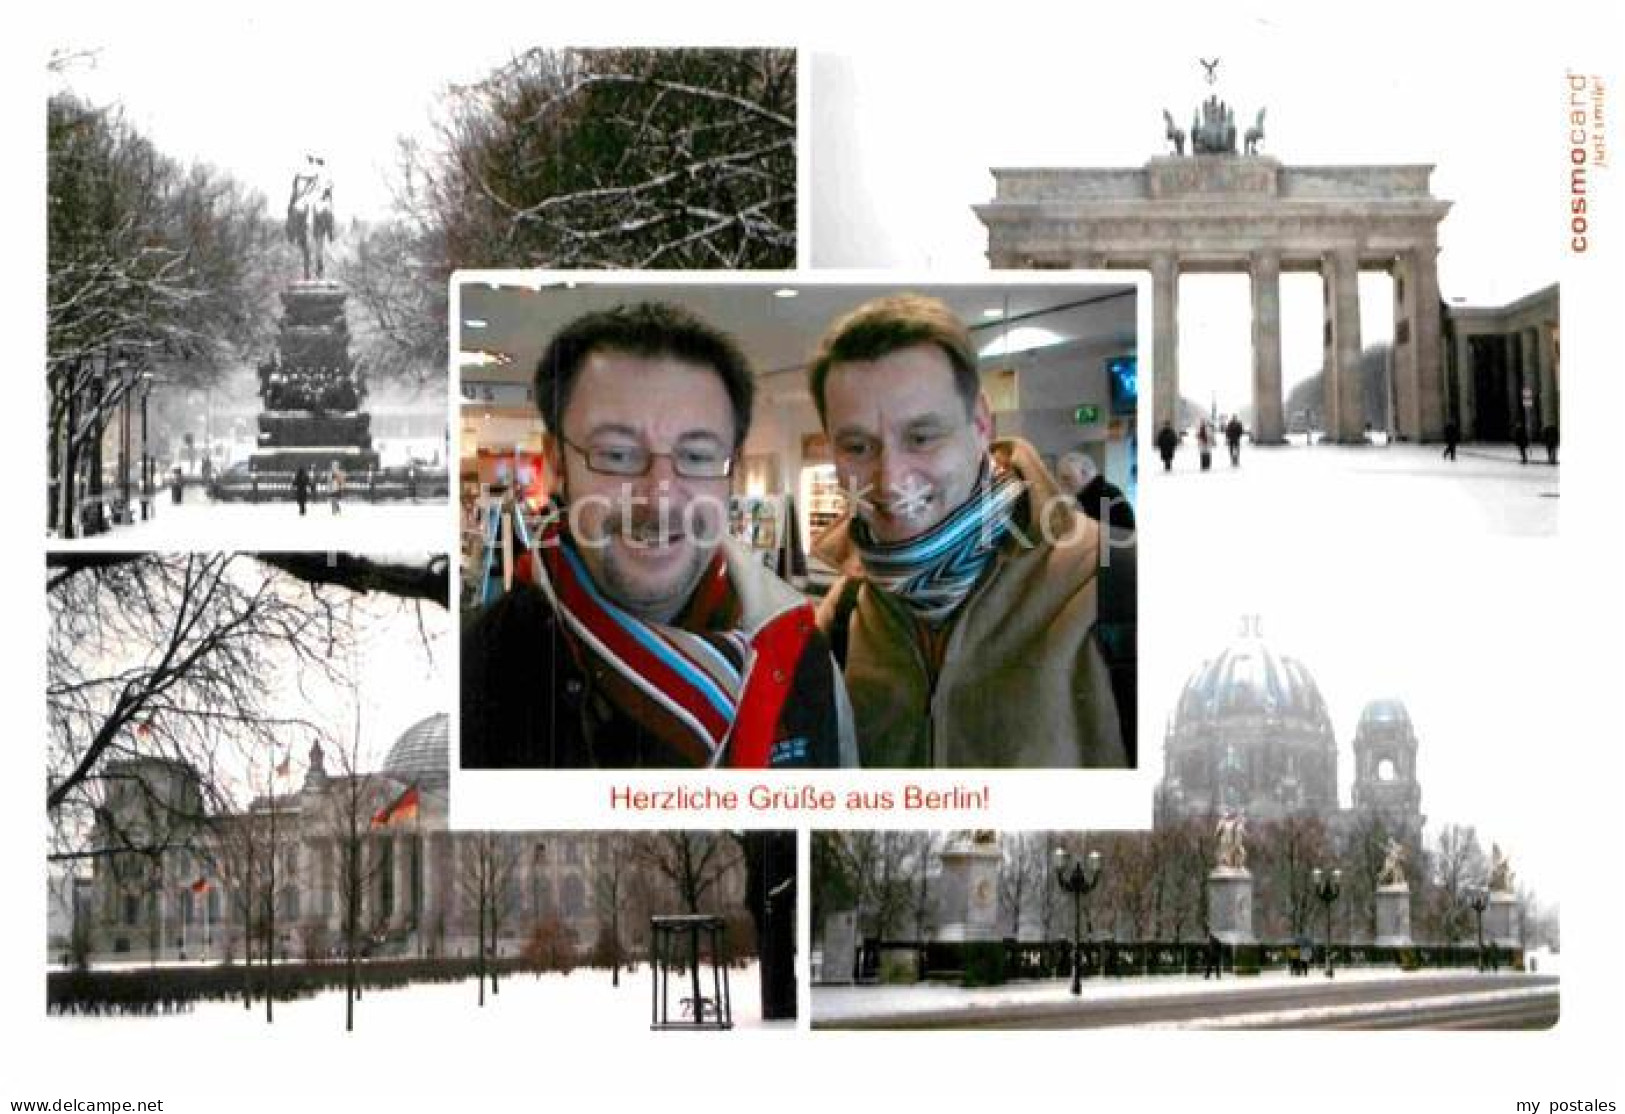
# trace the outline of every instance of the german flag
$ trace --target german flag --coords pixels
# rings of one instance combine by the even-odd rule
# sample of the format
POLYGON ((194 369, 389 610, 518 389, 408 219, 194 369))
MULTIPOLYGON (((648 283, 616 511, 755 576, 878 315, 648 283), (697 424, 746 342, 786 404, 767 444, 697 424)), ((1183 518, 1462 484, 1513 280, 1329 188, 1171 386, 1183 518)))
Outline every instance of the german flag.
POLYGON ((376 829, 410 821, 416 818, 418 812, 420 797, 416 785, 407 788, 405 792, 391 804, 378 812, 372 819, 371 827, 376 829))

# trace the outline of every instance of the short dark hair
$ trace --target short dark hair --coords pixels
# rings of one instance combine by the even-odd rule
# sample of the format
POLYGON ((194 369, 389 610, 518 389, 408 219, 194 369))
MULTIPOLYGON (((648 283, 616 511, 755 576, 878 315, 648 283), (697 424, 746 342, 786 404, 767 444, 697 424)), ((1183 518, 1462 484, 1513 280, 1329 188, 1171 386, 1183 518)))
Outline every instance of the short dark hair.
POLYGON ((553 336, 537 365, 534 384, 536 403, 549 433, 562 434, 562 419, 579 373, 589 354, 607 351, 648 358, 666 356, 716 371, 730 399, 735 425, 734 450, 742 446, 750 426, 755 383, 747 360, 735 340, 687 310, 667 303, 641 302, 590 312, 572 321, 553 336))
POLYGON ((897 351, 923 344, 935 345, 947 358, 953 371, 956 389, 970 417, 980 390, 977 355, 968 329, 943 301, 913 293, 873 299, 836 321, 824 335, 809 371, 809 385, 822 423, 827 424, 825 401, 826 380, 834 364, 877 360, 897 351))

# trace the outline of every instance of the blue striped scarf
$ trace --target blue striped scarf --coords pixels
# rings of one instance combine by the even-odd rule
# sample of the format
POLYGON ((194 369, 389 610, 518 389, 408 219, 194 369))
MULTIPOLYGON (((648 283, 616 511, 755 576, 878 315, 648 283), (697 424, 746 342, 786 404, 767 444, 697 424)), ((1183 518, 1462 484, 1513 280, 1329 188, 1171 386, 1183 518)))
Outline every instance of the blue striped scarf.
POLYGON ((998 545, 1010 529, 1025 498, 1025 482, 1012 469, 989 478, 985 465, 983 477, 972 497, 940 523, 915 539, 895 544, 875 543, 865 523, 855 516, 849 532, 871 584, 901 598, 922 620, 936 625, 950 617, 964 601, 994 557, 998 545))

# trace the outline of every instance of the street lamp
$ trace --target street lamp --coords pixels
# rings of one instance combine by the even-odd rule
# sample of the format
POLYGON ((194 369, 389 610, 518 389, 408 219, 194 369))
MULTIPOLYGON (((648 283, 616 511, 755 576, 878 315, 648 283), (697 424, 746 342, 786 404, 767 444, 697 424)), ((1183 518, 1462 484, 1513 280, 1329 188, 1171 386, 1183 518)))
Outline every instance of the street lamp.
POLYGON ((1468 893, 1468 901, 1475 914, 1476 920, 1478 956, 1478 968, 1481 972, 1486 969, 1484 937, 1483 932, 1483 915, 1489 904, 1488 891, 1482 887, 1473 887, 1468 893))
POLYGON ((1072 895, 1074 907, 1073 957, 1073 979, 1070 990, 1073 995, 1081 995, 1083 932, 1083 919, 1087 896, 1099 884, 1101 873, 1101 854, 1097 851, 1091 851, 1082 859, 1070 854, 1064 848, 1055 848, 1054 855, 1057 881, 1061 888, 1072 895))
POLYGON ((1335 975, 1332 951, 1332 907, 1340 895, 1341 872, 1338 868, 1327 873, 1315 867, 1312 873, 1312 882, 1315 894, 1325 907, 1326 932, 1325 937, 1326 964, 1325 971, 1326 977, 1331 978, 1335 975))

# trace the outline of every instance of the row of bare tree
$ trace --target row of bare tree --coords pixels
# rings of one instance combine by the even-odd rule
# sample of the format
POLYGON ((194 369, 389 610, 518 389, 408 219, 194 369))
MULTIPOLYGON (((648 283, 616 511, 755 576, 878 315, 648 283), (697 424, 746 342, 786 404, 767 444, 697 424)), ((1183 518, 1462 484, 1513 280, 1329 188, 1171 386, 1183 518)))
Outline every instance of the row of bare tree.
MULTIPOLYGON (((473 84, 447 87, 423 137, 401 137, 393 214, 370 222, 352 220, 336 248, 334 275, 357 297, 359 363, 374 381, 437 382, 447 367, 448 279, 457 268, 782 268, 794 266, 796 234, 796 59, 787 50, 641 49, 570 51, 531 49, 473 84)), ((207 387, 262 357, 276 320, 275 291, 297 276, 299 266, 265 197, 213 165, 185 165, 160 151, 113 106, 93 104, 69 91, 74 69, 95 59, 63 54, 52 63, 65 87, 48 101, 47 439, 51 484, 47 528, 67 538, 81 530, 81 497, 99 507, 104 432, 154 386, 207 387)))
MULTIPOLYGON (((1333 911, 1336 938, 1355 942, 1374 938, 1376 930, 1376 896, 1390 838, 1407 841, 1414 939, 1452 944, 1474 940, 1477 925, 1469 898, 1488 878, 1488 859, 1474 828, 1447 823, 1425 849, 1406 833, 1390 829, 1378 814, 1367 812, 1336 831, 1313 816, 1250 825, 1247 862, 1254 879, 1254 929, 1261 938, 1279 940, 1322 935, 1324 909, 1315 897, 1313 871, 1341 869, 1343 889, 1333 911)), ((1004 935, 1021 939, 1055 939, 1071 934, 1071 897, 1057 885, 1054 854, 1058 848, 1076 856, 1098 850, 1103 864, 1099 885, 1087 898, 1087 931, 1098 937, 1130 941, 1191 941, 1206 938, 1206 877, 1215 865, 1212 818, 1195 818, 1143 832, 1004 832, 1000 834, 999 907, 1004 935)), ((926 939, 936 928, 935 888, 944 832, 848 831, 814 833, 812 846, 814 925, 830 912, 856 908, 864 934, 884 939, 926 939)), ((1525 944, 1557 943, 1557 913, 1541 905, 1532 890, 1518 891, 1525 944)))

